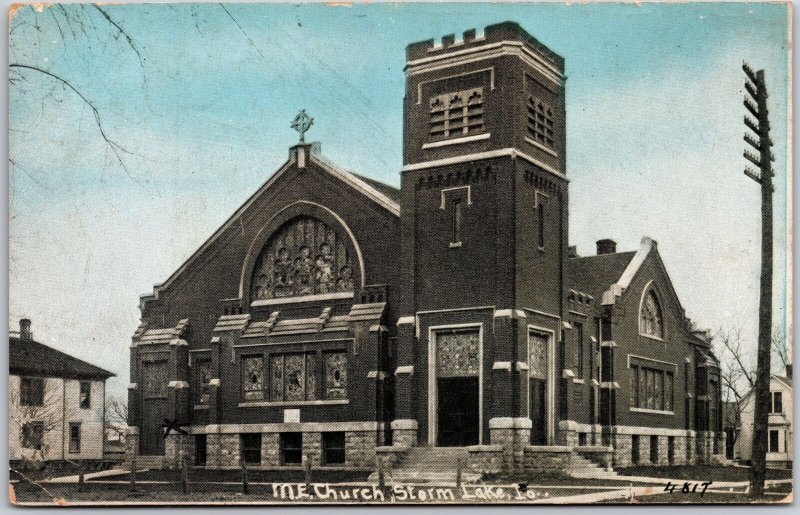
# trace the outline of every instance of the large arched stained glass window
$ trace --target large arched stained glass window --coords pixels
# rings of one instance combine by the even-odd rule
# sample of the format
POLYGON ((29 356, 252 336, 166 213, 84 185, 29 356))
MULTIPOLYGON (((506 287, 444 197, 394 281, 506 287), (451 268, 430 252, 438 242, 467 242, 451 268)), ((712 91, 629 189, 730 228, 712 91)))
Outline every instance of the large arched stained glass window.
POLYGON ((256 262, 253 274, 251 290, 251 300, 269 299, 342 292, 352 292, 354 288, 355 274, 345 239, 324 223, 314 218, 304 216, 293 219, 285 224, 268 240, 256 262))
POLYGON ((653 290, 649 290, 646 294, 642 304, 640 316, 640 332, 643 334, 663 339, 664 335, 663 318, 660 302, 657 296, 653 290))

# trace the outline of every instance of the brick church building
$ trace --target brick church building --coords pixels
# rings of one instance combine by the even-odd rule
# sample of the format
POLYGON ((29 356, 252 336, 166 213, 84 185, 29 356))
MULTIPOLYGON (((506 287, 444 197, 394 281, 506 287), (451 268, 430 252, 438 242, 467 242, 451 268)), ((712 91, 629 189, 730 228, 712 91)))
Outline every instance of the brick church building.
POLYGON ((692 328, 653 240, 644 237, 638 250, 618 253, 614 240, 599 240, 596 255, 578 257, 568 241, 568 180, 566 157, 564 60, 514 23, 506 22, 463 33, 407 46, 403 164, 400 189, 351 173, 322 158, 319 143, 293 145, 287 161, 176 272, 141 300, 141 324, 132 338, 129 398, 130 449, 140 462, 170 467, 185 459, 212 468, 299 466, 306 457, 316 466, 373 468, 379 455, 398 466, 410 450, 460 448, 473 470, 564 467, 575 454, 618 467, 634 463, 677 464, 710 461, 723 452, 719 368, 706 333, 692 328), (186 433, 161 431, 165 421, 182 423, 186 433))

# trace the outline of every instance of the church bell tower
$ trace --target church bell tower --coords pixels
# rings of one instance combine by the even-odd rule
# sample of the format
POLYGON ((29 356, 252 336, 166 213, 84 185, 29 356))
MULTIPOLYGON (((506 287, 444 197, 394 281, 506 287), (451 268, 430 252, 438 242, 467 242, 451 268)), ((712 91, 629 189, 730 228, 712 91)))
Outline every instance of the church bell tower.
POLYGON ((528 361, 526 313, 547 313, 557 339, 562 312, 563 264, 567 249, 567 190, 565 144, 564 60, 511 21, 488 26, 481 35, 470 29, 459 39, 452 35, 407 46, 402 187, 400 323, 398 329, 398 365, 397 384, 397 419, 418 421, 419 441, 438 446, 436 375, 448 376, 433 364, 439 351, 433 335, 441 327, 480 326, 481 334, 477 352, 480 356, 479 442, 488 443, 491 418, 528 416, 526 379, 520 379, 520 371, 510 370, 502 377, 496 370, 528 361))

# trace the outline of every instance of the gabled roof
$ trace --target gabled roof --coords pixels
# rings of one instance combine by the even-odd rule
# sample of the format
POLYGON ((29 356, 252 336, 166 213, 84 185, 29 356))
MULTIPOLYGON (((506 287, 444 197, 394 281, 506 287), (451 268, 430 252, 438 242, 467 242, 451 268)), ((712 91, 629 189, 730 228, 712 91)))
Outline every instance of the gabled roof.
MULTIPOLYGON (((358 175, 343 169, 323 158, 319 153, 317 144, 309 144, 309 159, 332 176, 347 184, 397 217, 401 216, 399 202, 400 192, 395 188, 375 180, 358 175)), ((140 295, 141 302, 157 298, 160 291, 167 287, 220 236, 230 227, 237 222, 244 212, 288 170, 296 163, 297 157, 296 147, 292 147, 289 159, 252 195, 163 283, 155 285, 152 294, 140 295)))
POLYGON ((9 374, 14 375, 30 375, 48 377, 83 379, 106 379, 115 375, 105 370, 31 339, 24 340, 16 336, 9 336, 9 374))
POLYGON ((610 286, 618 281, 632 260, 636 252, 627 252, 615 253, 573 258, 567 259, 566 274, 567 289, 573 289, 588 293, 599 300, 603 294, 610 286))
POLYGON ((792 380, 784 376, 773 375, 772 378, 782 383, 790 389, 793 389, 792 382, 792 380))

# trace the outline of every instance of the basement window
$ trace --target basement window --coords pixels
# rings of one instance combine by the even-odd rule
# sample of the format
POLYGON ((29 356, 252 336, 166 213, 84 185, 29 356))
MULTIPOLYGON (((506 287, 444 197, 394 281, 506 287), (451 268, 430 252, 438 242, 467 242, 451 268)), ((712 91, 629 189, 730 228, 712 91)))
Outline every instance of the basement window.
POLYGON ((290 433, 280 433, 280 440, 281 462, 283 465, 302 464, 302 433, 298 432, 292 432, 290 433))
POLYGON ((345 463, 345 432, 327 432, 322 434, 323 462, 326 465, 341 464, 345 463))

